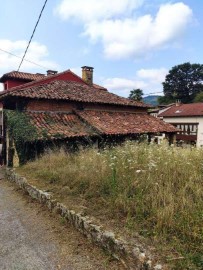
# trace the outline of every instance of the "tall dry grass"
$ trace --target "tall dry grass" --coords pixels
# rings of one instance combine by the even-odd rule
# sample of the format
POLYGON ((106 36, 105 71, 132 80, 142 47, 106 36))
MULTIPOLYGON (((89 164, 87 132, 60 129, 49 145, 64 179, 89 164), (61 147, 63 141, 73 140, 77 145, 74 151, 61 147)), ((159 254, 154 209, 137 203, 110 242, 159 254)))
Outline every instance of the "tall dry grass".
POLYGON ((81 151, 76 154, 68 154, 62 150, 56 153, 48 152, 39 159, 26 165, 20 169, 26 172, 32 172, 32 175, 41 181, 61 186, 61 188, 68 186, 69 194, 79 194, 83 196, 87 199, 94 199, 102 198, 106 201, 110 211, 125 217, 132 228, 137 228, 142 233, 150 236, 155 235, 173 239, 182 243, 190 243, 191 247, 197 254, 201 254, 202 250, 203 236, 203 150, 194 148, 185 149, 163 145, 157 145, 139 144, 128 141, 125 145, 101 151, 90 149, 81 151))

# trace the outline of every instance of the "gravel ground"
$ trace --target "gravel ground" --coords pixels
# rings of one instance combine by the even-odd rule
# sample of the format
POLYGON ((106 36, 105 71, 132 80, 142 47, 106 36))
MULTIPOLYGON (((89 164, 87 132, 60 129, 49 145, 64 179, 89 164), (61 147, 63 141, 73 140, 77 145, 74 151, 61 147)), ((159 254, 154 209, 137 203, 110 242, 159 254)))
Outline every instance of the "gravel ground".
POLYGON ((32 200, 20 191, 16 192, 16 187, 2 179, 0 175, 0 263, 0 270, 55 270, 59 269, 64 270, 94 269, 95 270, 109 269, 114 270, 125 269, 118 262, 113 260, 92 244, 72 227, 64 224, 63 220, 49 213, 47 209, 32 200))

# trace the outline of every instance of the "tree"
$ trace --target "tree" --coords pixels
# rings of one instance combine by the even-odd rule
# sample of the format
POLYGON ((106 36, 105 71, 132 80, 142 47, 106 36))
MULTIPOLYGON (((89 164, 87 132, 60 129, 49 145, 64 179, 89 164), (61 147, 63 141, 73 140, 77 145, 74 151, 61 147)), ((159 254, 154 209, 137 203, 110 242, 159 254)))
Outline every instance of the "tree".
POLYGON ((165 104, 166 105, 174 102, 174 100, 175 99, 164 96, 160 96, 159 98, 158 96, 157 102, 158 100, 158 104, 165 104))
POLYGON ((195 104, 197 102, 203 102, 203 91, 199 92, 195 97, 194 100, 195 104))
POLYGON ((130 91, 129 98, 130 99, 138 101, 142 101, 143 97, 142 99, 143 94, 143 90, 139 89, 134 89, 130 91))
POLYGON ((165 100, 169 100, 174 102, 177 99, 184 103, 188 103, 193 101, 194 98, 199 92, 203 91, 203 65, 199 64, 190 64, 189 62, 183 64, 172 67, 165 79, 165 82, 163 82, 163 88, 164 92, 165 100))

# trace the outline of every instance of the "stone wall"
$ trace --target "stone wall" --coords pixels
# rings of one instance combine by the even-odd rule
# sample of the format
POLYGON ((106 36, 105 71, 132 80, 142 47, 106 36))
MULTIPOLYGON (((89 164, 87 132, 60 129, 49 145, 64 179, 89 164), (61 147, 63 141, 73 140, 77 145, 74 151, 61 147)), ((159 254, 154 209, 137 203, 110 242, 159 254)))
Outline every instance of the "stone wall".
POLYGON ((122 262, 126 269, 141 270, 165 270, 170 269, 165 266, 157 262, 156 256, 152 256, 149 251, 144 248, 139 244, 134 244, 133 246, 126 241, 120 238, 116 238, 114 232, 106 231, 102 230, 101 226, 95 225, 92 218, 85 216, 70 209, 61 203, 60 203, 53 199, 52 195, 46 192, 40 190, 28 183, 26 179, 22 177, 15 173, 14 169, 6 169, 6 175, 7 179, 11 181, 16 183, 19 187, 27 193, 34 199, 48 207, 49 210, 59 214, 62 217, 68 222, 70 223, 79 231, 94 243, 101 247, 108 252, 115 258, 122 262))

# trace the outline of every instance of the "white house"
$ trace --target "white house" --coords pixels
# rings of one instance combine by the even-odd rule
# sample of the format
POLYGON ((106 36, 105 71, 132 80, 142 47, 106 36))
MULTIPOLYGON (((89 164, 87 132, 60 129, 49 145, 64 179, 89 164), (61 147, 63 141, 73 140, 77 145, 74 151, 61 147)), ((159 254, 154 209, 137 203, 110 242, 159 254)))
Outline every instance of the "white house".
POLYGON ((182 104, 178 103, 177 104, 172 106, 165 110, 159 113, 158 116, 160 118, 164 121, 173 125, 179 129, 181 130, 181 131, 177 133, 176 138, 177 142, 179 141, 183 141, 186 143, 191 144, 195 144, 199 147, 203 147, 203 103, 182 104))

